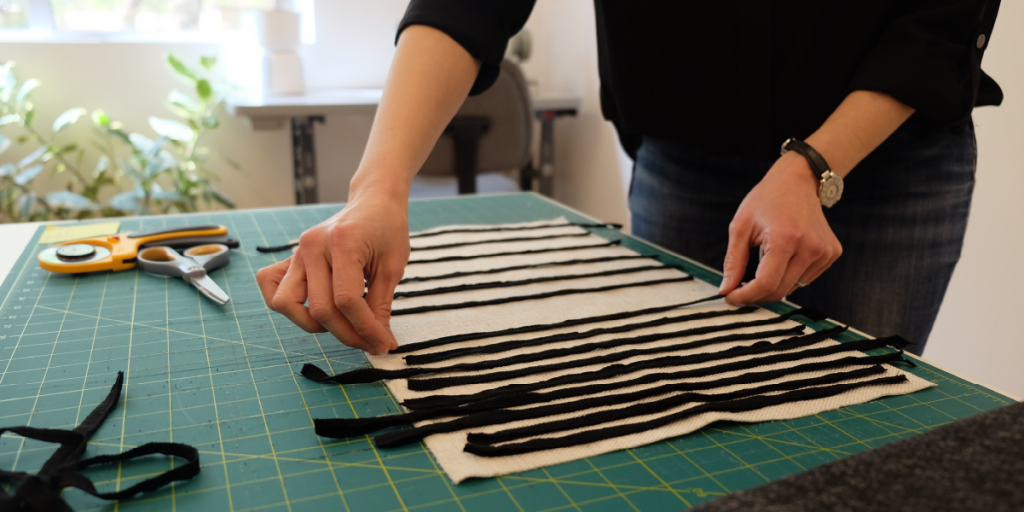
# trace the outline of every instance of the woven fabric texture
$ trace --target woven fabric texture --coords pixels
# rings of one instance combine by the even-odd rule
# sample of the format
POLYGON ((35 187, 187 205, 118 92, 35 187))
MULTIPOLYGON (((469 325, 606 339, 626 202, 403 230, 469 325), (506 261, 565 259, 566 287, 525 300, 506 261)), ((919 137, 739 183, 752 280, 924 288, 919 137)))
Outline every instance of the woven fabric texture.
MULTIPOLYGON (((391 325, 404 353, 369 357, 374 368, 389 370, 410 368, 404 357, 552 335, 647 322, 661 318, 735 309, 720 300, 645 315, 527 333, 494 336, 417 350, 417 343, 460 334, 507 330, 528 325, 546 324, 686 303, 713 296, 717 289, 699 280, 653 283, 687 276, 678 269, 667 267, 645 271, 395 299, 393 310, 527 297, 567 289, 577 290, 571 294, 478 307, 467 307, 395 316, 391 325), (589 289, 612 287, 607 291, 585 292, 589 289)), ((615 345, 614 340, 694 328, 776 318, 776 314, 760 308, 747 312, 523 347, 497 353, 469 354, 416 368, 439 368, 462 363, 486 363, 519 355, 551 352, 584 344, 613 341, 607 348, 559 357, 530 358, 531 362, 468 372, 440 371, 413 378, 473 376, 624 353, 621 359, 598 364, 571 364, 562 370, 528 374, 507 380, 450 386, 431 391, 412 391, 406 378, 385 381, 398 400, 479 393, 511 384, 537 384, 564 376, 599 370, 613 364, 626 364, 663 357, 713 353, 762 341, 779 342, 794 335, 757 337, 757 333, 801 326, 792 320, 752 327, 731 328, 706 334, 660 339, 646 343, 615 345), (752 333, 748 339, 686 347, 686 343, 737 333, 752 333), (653 354, 630 356, 627 352, 657 348, 664 349, 653 354)), ((865 385, 829 397, 786 403, 744 412, 708 412, 650 430, 591 443, 510 456, 484 457, 464 452, 470 430, 430 435, 424 440, 451 479, 457 483, 472 477, 488 477, 518 472, 638 446, 689 433, 717 420, 752 422, 798 418, 891 395, 914 392, 934 385, 886 364, 882 373, 843 382, 856 382, 903 375, 907 380, 893 384, 865 385)), ((533 266, 551 262, 636 256, 632 250, 613 245, 562 218, 542 222, 507 225, 518 230, 484 231, 494 226, 448 226, 425 232, 432 235, 412 237, 413 252, 404 278, 426 277, 510 267, 533 266)), ((428 290, 458 285, 596 273, 636 267, 663 267, 655 258, 631 258, 569 265, 554 265, 401 284, 396 292, 428 290)), ((771 346, 766 352, 730 357, 727 353, 698 364, 644 369, 567 387, 628 381, 647 374, 709 367, 779 353, 771 346)), ((598 413, 631 404, 620 404, 575 411, 546 418, 512 422, 470 429, 475 433, 489 433, 598 413)), ((719 373, 689 381, 715 381, 755 371, 782 369, 808 363, 864 355, 854 350, 824 356, 795 359, 750 370, 719 373)), ((852 366, 824 371, 794 373, 771 381, 710 388, 702 393, 723 393, 775 383, 816 378, 864 367, 852 366)), ((596 424, 540 437, 558 437, 593 429, 645 421, 680 412, 698 404, 690 403, 651 414, 596 424)), ((631 392, 680 381, 661 381, 595 394, 599 396, 631 392)), ((839 344, 828 339, 794 350, 807 351, 839 344)), ((636 403, 665 399, 667 394, 642 399, 636 403)), ((415 424, 419 426, 452 419, 439 418, 415 424)), ((561 389, 567 385, 542 388, 542 392, 561 389)))

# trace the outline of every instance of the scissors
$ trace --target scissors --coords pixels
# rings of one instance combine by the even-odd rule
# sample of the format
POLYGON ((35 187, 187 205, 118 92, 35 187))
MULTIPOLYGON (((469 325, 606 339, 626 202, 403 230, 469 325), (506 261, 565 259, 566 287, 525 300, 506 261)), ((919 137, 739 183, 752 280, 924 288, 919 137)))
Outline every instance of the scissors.
POLYGON ((169 247, 158 246, 145 248, 137 256, 138 265, 145 271, 154 274, 180 278, 195 287, 204 295, 218 304, 223 305, 228 302, 229 296, 207 275, 207 271, 216 269, 224 266, 229 262, 230 256, 228 247, 222 244, 209 244, 190 248, 181 254, 169 247))
POLYGON ((41 252, 38 258, 41 267, 54 272, 65 273, 78 273, 108 270, 115 271, 129 270, 135 267, 137 262, 136 258, 142 245, 163 242, 167 245, 174 245, 175 240, 203 238, 212 241, 216 238, 227 234, 227 228, 223 226, 208 225, 158 229, 66 242, 52 246, 41 252))

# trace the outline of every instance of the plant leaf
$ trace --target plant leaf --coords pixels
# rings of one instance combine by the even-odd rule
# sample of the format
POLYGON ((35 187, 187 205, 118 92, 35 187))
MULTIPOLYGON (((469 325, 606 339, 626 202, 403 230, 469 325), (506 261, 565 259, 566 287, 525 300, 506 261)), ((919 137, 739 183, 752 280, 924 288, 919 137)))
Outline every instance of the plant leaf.
POLYGON ((205 79, 199 79, 196 84, 196 91, 199 97, 207 102, 212 96, 213 92, 211 85, 209 81, 205 79))
POLYGON ((214 116, 208 116, 202 120, 202 125, 207 128, 212 128, 210 129, 216 128, 219 124, 219 119, 214 116))
POLYGON ((122 158, 117 158, 118 163, 121 169, 125 171, 131 178, 137 182, 141 181, 143 177, 141 172, 131 163, 126 160, 122 158))
POLYGON ((150 147, 149 151, 146 152, 144 156, 149 159, 155 157, 158 153, 162 151, 164 146, 166 145, 169 139, 165 136, 161 136, 152 142, 152 146, 150 147))
POLYGON ((168 96, 168 100, 169 106, 176 114, 186 118, 194 116, 201 112, 201 107, 193 98, 177 90, 172 90, 168 96))
POLYGON ((167 60, 174 70, 181 75, 193 81, 199 80, 197 74, 190 69, 172 54, 168 54, 167 60))
POLYGON ((29 191, 29 192, 19 197, 17 201, 17 206, 19 210, 19 216, 24 220, 29 220, 31 215, 31 210, 37 196, 34 191, 29 191))
POLYGON ((34 118, 35 112, 34 110, 28 110, 24 115, 24 125, 27 126, 31 126, 31 124, 34 118))
POLYGON ((12 180, 17 184, 23 186, 36 177, 44 168, 44 164, 39 163, 23 171, 12 180))
POLYGON ((154 159, 149 161, 144 170, 145 177, 151 179, 162 170, 161 167, 161 160, 157 159, 154 159))
POLYGON ((212 189, 213 198, 228 208, 234 209, 236 206, 233 200, 229 197, 218 190, 212 189))
POLYGON ((46 202, 52 207, 65 208, 69 210, 92 210, 99 207, 87 198, 79 194, 67 190, 51 192, 45 196, 46 202))
POLYGON ((18 168, 24 168, 31 164, 42 156, 51 149, 49 145, 43 145, 33 152, 20 160, 18 163, 18 168))
POLYGON ((128 135, 125 134, 122 130, 118 129, 107 129, 106 132, 110 135, 120 140, 126 144, 131 145, 132 143, 128 135))
POLYGON ((101 155, 98 160, 96 167, 93 173, 94 177, 98 177, 102 173, 110 167, 110 161, 107 155, 101 155))
POLYGON ((13 164, 8 163, 0 165, 0 177, 3 177, 11 175, 17 172, 17 167, 13 164))
POLYGON ((153 199, 171 201, 179 201, 183 199, 182 195, 176 191, 170 190, 163 190, 157 183, 153 183, 150 189, 150 195, 153 199))
POLYGON ((33 78, 25 81, 21 86, 16 96, 15 102, 19 109, 31 93, 41 82, 37 79, 33 78))
POLYGON ((216 57, 212 56, 201 56, 200 61, 201 65, 207 70, 211 70, 215 65, 217 61, 216 57))
POLYGON ((2 80, 0 80, 0 102, 6 103, 10 98, 17 84, 17 79, 11 69, 15 63, 12 61, 7 61, 0 70, 0 75, 2 75, 2 80))
POLYGON ((68 110, 63 113, 54 121, 53 130, 55 133, 76 122, 80 117, 86 113, 86 108, 77 107, 68 110))
POLYGON ((17 114, 8 114, 0 117, 0 126, 4 126, 4 125, 19 121, 21 117, 17 114))
POLYGON ((0 153, 2 153, 10 147, 12 143, 12 141, 1 133, 0 134, 0 153))
POLYGON ((191 141, 195 133, 191 128, 177 121, 150 116, 149 120, 149 124, 157 133, 171 139, 186 142, 191 141))
POLYGON ((147 154, 151 151, 154 144, 154 141, 143 135, 136 133, 132 133, 127 136, 134 149, 141 154, 147 154))
POLYGON ((123 211, 137 212, 140 208, 140 206, 136 200, 137 197, 136 190, 131 190, 133 191, 123 192, 112 197, 109 203, 112 208, 123 211))
POLYGON ((98 126, 106 127, 110 125, 110 119, 102 109, 97 109, 93 111, 93 112, 91 117, 95 125, 98 126))

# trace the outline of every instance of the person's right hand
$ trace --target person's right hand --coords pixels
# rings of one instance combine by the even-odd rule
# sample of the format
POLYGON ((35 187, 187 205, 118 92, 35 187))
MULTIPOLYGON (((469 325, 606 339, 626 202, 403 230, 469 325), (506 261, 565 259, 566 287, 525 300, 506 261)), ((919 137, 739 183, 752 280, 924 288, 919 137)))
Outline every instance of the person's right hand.
POLYGON ((373 353, 385 353, 398 347, 397 342, 390 328, 391 305, 395 288, 402 277, 410 253, 407 200, 402 196, 393 198, 382 194, 351 200, 342 211, 301 234, 298 252, 288 259, 262 269, 257 274, 257 281, 265 301, 270 308, 282 314, 309 333, 328 331, 344 344, 373 353), (364 280, 368 290, 364 299, 364 280))

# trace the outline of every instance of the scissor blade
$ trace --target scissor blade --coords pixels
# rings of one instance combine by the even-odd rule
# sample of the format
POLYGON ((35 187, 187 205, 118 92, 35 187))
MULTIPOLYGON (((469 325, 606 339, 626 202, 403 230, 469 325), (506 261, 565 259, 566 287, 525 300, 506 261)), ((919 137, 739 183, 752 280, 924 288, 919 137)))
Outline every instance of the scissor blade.
POLYGON ((191 284, 199 290, 204 295, 220 305, 226 304, 229 300, 229 296, 210 278, 204 275, 204 276, 196 278, 191 280, 191 284))

